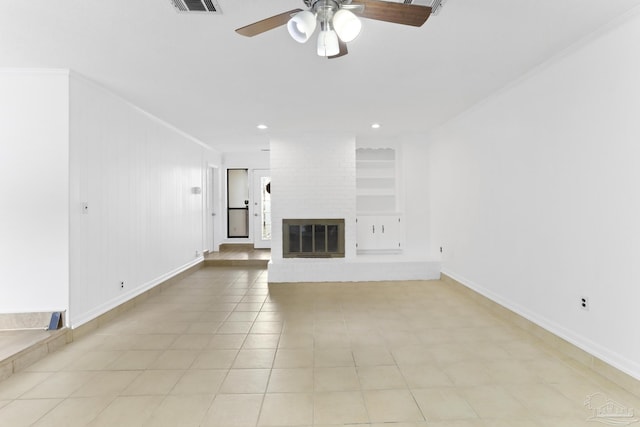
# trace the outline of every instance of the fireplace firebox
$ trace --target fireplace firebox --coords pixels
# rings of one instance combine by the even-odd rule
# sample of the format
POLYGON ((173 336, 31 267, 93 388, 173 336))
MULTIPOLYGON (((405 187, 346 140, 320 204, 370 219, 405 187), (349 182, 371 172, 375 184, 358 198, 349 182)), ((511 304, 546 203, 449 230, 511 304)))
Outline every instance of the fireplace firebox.
POLYGON ((344 219, 283 219, 283 258, 344 258, 345 254, 344 231, 344 219))

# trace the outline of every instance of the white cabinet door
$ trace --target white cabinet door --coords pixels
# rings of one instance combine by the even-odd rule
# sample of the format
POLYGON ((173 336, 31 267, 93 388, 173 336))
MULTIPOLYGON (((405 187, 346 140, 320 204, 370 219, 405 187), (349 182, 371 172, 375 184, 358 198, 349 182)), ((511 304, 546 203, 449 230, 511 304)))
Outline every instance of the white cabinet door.
POLYGON ((377 249, 384 250, 400 250, 400 226, 399 217, 394 216, 379 217, 379 226, 377 230, 377 249))
POLYGON ((371 216, 363 216, 357 218, 357 249, 364 250, 377 249, 377 236, 375 232, 376 221, 377 217, 371 216))
POLYGON ((401 236, 400 217, 397 215, 381 215, 379 216, 359 216, 357 219, 357 250, 401 250, 401 236))

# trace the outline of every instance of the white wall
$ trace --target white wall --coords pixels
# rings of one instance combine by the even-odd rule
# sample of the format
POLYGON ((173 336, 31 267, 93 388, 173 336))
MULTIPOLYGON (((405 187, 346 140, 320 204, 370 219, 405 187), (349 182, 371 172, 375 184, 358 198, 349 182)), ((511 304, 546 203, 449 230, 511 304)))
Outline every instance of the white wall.
POLYGON ((223 164, 226 169, 240 168, 255 169, 269 169, 270 165, 270 152, 266 151, 262 151, 258 152, 226 152, 222 154, 222 160, 223 164))
POLYGON ((424 135, 408 135, 402 137, 402 143, 400 151, 400 168, 402 176, 402 186, 401 203, 404 220, 405 237, 404 254, 413 258, 425 258, 431 260, 439 259, 434 254, 431 243, 430 218, 431 208, 430 204, 431 196, 429 188, 429 149, 428 138, 424 135))
POLYGON ((205 167, 219 158, 192 138, 157 119, 93 83, 77 75, 72 75, 70 90, 71 115, 70 136, 71 177, 70 204, 71 246, 70 324, 75 327, 125 301, 199 261, 204 247, 204 197, 206 193, 205 167), (192 190, 195 186, 203 189, 196 195, 192 190), (88 213, 83 213, 83 203, 88 203, 88 213))
POLYGON ((68 304, 69 258, 68 243, 69 237, 68 206, 68 72, 62 71, 0 70, 0 302, 0 313, 33 312, 67 310, 68 304))
POLYGON ((638 194, 640 179, 640 57, 637 46, 640 35, 640 17, 635 14, 582 43, 563 56, 552 61, 434 133, 430 155, 433 245, 444 247, 443 271, 448 274, 615 366, 640 379, 640 340, 637 328, 640 320, 636 303, 640 300, 640 198, 638 194), (580 296, 589 296, 590 311, 579 309, 580 296))

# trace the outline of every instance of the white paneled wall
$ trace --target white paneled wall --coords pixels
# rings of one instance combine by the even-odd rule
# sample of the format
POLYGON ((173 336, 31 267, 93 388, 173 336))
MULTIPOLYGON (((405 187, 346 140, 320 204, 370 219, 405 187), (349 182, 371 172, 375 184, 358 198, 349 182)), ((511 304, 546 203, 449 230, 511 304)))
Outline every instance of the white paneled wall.
POLYGON ((64 311, 68 306, 69 258, 68 181, 69 168, 68 145, 68 72, 63 70, 0 70, 0 313, 64 311))
POLYGON ((76 75, 72 75, 70 88, 71 118, 70 124, 71 186, 71 248, 70 321, 72 326, 77 326, 153 286, 162 280, 198 262, 205 244, 203 233, 203 206, 206 189, 205 168, 214 155, 195 140, 94 84, 76 75))

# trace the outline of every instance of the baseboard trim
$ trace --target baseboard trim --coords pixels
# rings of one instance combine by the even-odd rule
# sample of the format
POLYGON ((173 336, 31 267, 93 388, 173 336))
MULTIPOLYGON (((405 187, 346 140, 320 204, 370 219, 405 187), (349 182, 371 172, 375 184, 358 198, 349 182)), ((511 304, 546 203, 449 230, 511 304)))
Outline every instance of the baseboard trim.
POLYGON ((74 330, 81 328, 84 324, 112 311, 114 309, 133 300, 151 290, 155 288, 159 285, 185 271, 189 271, 192 267, 203 264, 204 256, 199 258, 164 274, 149 281, 141 284, 134 289, 124 292, 119 296, 104 303, 80 315, 73 315, 69 316, 67 326, 74 330))
POLYGON ((97 330, 117 317, 135 307, 150 297, 158 294, 167 288, 198 270, 204 266, 204 260, 202 259, 197 263, 183 270, 172 276, 166 278, 152 287, 147 289, 131 298, 121 303, 99 315, 85 322, 78 326, 71 329, 72 337, 72 341, 86 335, 91 332, 97 330))
POLYGON ((441 280, 472 299, 489 310, 495 315, 527 332, 558 352, 564 358, 578 363, 583 367, 588 369, 615 383, 632 393, 640 396, 640 381, 631 375, 626 373, 603 360, 537 324, 518 313, 502 305, 469 286, 447 274, 442 272, 441 280))
POLYGON ((204 260, 177 273, 130 299, 119 304, 111 309, 73 329, 65 328, 52 332, 49 337, 35 344, 0 362, 0 381, 8 378, 12 375, 23 370, 50 354, 102 327, 120 315, 135 307, 152 296, 160 293, 166 289, 204 266, 204 260))

